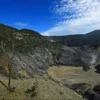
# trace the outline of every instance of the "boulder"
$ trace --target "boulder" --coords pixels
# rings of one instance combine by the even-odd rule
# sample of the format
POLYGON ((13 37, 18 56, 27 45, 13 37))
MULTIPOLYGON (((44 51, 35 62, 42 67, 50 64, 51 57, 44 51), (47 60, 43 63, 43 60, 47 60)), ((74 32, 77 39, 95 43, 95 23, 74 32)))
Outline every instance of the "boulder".
POLYGON ((99 64, 95 66, 96 72, 100 74, 100 64, 99 64))
POLYGON ((93 91, 94 91, 100 95, 100 85, 96 85, 95 87, 94 85, 93 91))

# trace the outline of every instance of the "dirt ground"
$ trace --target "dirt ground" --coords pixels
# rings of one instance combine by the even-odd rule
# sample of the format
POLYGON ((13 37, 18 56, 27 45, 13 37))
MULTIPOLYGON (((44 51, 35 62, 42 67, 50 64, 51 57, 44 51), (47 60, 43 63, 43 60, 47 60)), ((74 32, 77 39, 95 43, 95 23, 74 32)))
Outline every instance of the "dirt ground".
POLYGON ((82 67, 67 66, 62 66, 58 67, 55 66, 51 67, 48 69, 48 74, 53 78, 61 82, 68 83, 68 84, 83 83, 88 83, 93 85, 93 86, 97 84, 100 84, 100 74, 96 73, 94 67, 92 67, 92 65, 90 70, 86 72, 82 70, 82 67))

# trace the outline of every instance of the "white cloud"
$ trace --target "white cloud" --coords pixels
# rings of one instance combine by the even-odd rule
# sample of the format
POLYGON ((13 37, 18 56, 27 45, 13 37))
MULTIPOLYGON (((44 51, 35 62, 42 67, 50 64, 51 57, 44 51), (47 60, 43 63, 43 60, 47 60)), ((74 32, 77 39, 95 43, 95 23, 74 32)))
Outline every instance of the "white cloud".
POLYGON ((100 0, 60 0, 60 1, 58 4, 56 1, 55 6, 51 7, 53 8, 53 10, 57 16, 59 16, 61 21, 56 24, 56 26, 50 29, 43 33, 41 34, 46 35, 60 35, 75 34, 86 33, 96 29, 100 29, 100 0))
POLYGON ((17 22, 14 24, 21 27, 25 27, 29 25, 28 24, 21 22, 17 22))

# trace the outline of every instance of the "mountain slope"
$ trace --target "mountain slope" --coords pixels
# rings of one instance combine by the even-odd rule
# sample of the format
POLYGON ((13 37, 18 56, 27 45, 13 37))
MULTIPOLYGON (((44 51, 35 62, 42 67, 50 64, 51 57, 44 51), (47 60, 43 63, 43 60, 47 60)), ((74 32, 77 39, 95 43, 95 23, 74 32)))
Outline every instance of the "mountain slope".
MULTIPOLYGON (((60 45, 56 43, 53 43, 47 40, 37 32, 30 30, 25 29, 19 30, 16 29, 5 25, 0 24, 0 59, 4 59, 0 61, 0 66, 4 67, 5 70, 10 59, 11 58, 13 57, 12 61, 13 63, 13 67, 15 71, 16 74, 14 75, 20 76, 20 72, 21 70, 21 74, 24 71, 26 71, 27 75, 28 75, 32 76, 34 71, 39 72, 39 74, 44 73, 45 73, 47 68, 54 63, 53 59, 52 58, 52 50, 55 50, 60 49, 60 45), (18 72, 19 74, 17 74, 18 72)), ((23 74, 22 76, 24 76, 23 74)))
POLYGON ((84 40, 86 41, 85 35, 74 35, 58 37, 48 37, 50 40, 54 38, 57 38, 56 42, 52 42, 46 39, 37 32, 30 30, 25 29, 19 30, 16 29, 8 26, 2 25, 1 24, 0 35, 0 60, 0 66, 4 67, 4 69, 6 69, 8 62, 11 57, 13 57, 12 62, 14 63, 12 64, 16 74, 15 73, 16 77, 19 76, 24 76, 22 77, 29 75, 32 77, 35 71, 36 72, 40 74, 44 74, 49 67, 53 65, 58 65, 77 66, 82 66, 85 71, 86 71, 89 69, 90 65, 97 64, 99 63, 100 62, 96 59, 100 57, 99 48, 95 50, 94 48, 91 48, 87 46, 83 47, 71 47, 65 46, 69 44, 69 45, 73 46, 80 46, 84 45, 84 40), (84 38, 83 40, 83 36, 84 38), (95 56, 95 60, 94 58, 95 56))

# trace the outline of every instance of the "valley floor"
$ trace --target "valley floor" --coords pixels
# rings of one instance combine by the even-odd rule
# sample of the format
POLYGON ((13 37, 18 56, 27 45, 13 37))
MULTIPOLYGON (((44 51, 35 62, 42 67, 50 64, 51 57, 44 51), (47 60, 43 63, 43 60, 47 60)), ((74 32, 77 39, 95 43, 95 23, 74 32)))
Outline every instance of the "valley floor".
POLYGON ((87 72, 83 71, 82 67, 67 66, 58 66, 60 67, 52 66, 54 67, 50 67, 48 71, 48 74, 53 78, 56 80, 57 80, 64 83, 65 84, 70 84, 85 83, 92 84, 92 86, 99 84, 100 84, 100 74, 96 73, 94 67, 91 66, 91 69, 88 71, 87 72))

